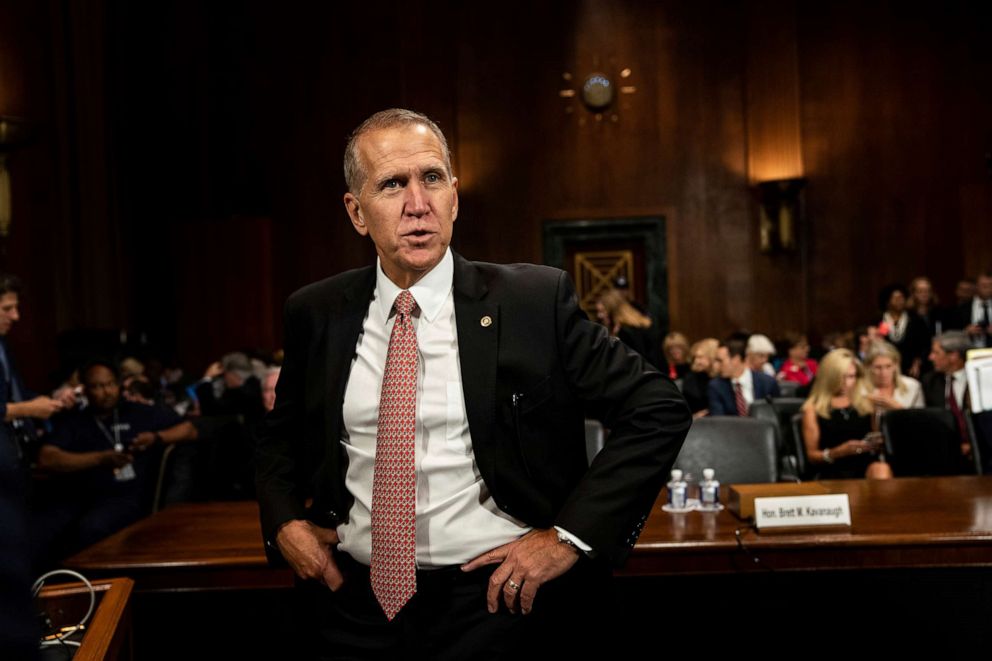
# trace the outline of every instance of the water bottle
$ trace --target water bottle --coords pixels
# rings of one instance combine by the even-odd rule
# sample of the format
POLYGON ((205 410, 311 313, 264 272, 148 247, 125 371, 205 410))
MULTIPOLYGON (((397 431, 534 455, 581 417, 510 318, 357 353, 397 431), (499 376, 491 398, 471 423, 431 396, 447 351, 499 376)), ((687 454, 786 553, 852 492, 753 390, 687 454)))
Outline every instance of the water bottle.
POLYGON ((705 510, 716 510, 720 508, 719 491, 720 483, 714 479, 715 471, 711 468, 707 468, 703 470, 703 480, 700 484, 700 509, 705 510))
POLYGON ((671 480, 667 483, 668 495, 668 504, 671 509, 682 510, 687 507, 687 497, 688 485, 683 479, 683 472, 679 469, 673 469, 671 472, 671 480))

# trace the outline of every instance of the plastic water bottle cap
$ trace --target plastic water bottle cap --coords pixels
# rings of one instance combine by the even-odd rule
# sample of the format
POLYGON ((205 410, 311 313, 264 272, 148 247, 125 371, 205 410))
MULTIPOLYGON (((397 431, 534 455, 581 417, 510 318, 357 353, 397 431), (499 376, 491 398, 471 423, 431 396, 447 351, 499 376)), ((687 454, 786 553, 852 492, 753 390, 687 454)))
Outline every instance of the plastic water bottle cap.
POLYGON ((703 471, 704 480, 709 481, 713 479, 715 474, 714 469, 710 468, 705 468, 703 471))
POLYGON ((678 481, 682 479, 683 475, 683 471, 679 469, 673 469, 671 472, 671 477, 672 481, 678 481))

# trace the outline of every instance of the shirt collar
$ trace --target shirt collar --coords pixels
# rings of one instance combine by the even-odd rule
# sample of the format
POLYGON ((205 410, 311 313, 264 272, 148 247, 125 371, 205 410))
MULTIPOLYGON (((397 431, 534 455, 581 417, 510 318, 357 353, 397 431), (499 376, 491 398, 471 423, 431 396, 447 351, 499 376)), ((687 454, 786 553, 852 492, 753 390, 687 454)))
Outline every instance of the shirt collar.
MULTIPOLYGON (((453 257, 449 247, 441 261, 411 287, 409 289, 420 311, 420 317, 430 323, 436 318, 451 291, 453 282, 453 257)), ((385 275, 377 257, 376 278, 376 299, 382 312, 382 319, 389 319, 396 298, 402 290, 385 275)))
POLYGON ((739 383, 742 387, 746 387, 752 383, 751 368, 746 368, 742 374, 737 378, 731 380, 735 384, 739 383))

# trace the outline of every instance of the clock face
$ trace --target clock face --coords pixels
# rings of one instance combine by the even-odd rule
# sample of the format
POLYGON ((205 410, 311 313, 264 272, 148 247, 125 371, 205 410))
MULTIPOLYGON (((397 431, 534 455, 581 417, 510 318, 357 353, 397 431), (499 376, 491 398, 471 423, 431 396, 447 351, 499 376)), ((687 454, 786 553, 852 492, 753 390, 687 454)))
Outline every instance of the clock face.
POLYGON ((598 111, 606 108, 612 103, 614 96, 614 87, 612 82, 606 75, 599 73, 593 73, 587 78, 583 84, 581 93, 583 102, 590 110, 598 111))

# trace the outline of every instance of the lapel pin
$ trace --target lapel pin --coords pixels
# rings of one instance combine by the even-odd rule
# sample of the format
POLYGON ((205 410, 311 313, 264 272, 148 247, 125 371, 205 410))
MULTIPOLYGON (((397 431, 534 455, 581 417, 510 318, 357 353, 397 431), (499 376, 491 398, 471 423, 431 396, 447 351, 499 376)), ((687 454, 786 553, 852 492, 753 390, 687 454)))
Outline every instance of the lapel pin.
POLYGON ((480 325, 485 328, 487 328, 491 326, 493 322, 491 316, 487 315, 480 318, 480 325))

